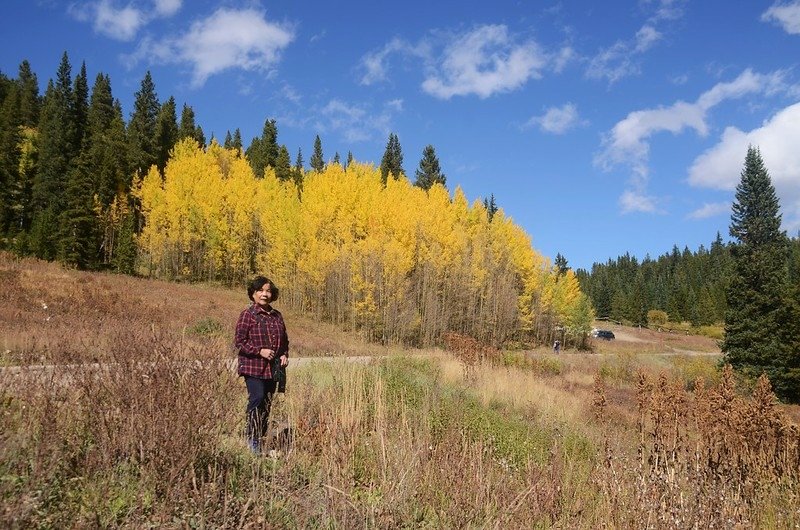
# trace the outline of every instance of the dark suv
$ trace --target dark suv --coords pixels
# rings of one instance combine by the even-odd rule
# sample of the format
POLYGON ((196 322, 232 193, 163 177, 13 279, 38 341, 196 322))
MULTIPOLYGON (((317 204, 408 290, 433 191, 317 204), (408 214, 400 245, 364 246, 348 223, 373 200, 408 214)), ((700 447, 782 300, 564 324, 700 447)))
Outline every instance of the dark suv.
POLYGON ((595 330, 592 335, 597 338, 605 340, 610 340, 608 341, 615 339, 615 336, 613 332, 609 330, 595 330))

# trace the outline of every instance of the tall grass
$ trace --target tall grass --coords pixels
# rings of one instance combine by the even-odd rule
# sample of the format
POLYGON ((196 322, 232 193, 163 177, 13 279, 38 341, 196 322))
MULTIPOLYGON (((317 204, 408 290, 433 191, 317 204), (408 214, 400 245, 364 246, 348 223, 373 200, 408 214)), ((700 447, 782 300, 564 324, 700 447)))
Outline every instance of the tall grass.
MULTIPOLYGON (((16 262, 0 312, 0 325, 7 345, 6 364, 30 365, 0 372, 0 527, 98 527, 455 528, 577 528, 792 527, 800 524, 799 431, 762 380, 747 397, 738 389, 730 372, 716 373, 712 359, 688 356, 616 355, 529 355, 491 351, 481 357, 425 352, 384 357, 366 365, 328 359, 290 368, 288 394, 277 397, 272 413, 272 456, 253 456, 243 442, 245 389, 228 365, 233 353, 220 330, 239 314, 240 296, 212 288, 196 308, 199 287, 148 283, 145 287, 171 293, 161 299, 125 277, 99 276, 81 282, 81 274, 16 262), (44 325, 37 295, 56 274, 63 274, 63 290, 88 300, 83 308, 59 305, 63 336, 46 329, 28 344, 14 323, 32 331, 44 325), (141 301, 141 315, 127 315, 109 295, 128 285, 127 298, 141 301), (44 355, 47 366, 35 366, 44 355)), ((312 350, 324 343, 307 328, 294 344, 312 350)), ((339 340, 336 351, 361 352, 364 346, 339 340)))

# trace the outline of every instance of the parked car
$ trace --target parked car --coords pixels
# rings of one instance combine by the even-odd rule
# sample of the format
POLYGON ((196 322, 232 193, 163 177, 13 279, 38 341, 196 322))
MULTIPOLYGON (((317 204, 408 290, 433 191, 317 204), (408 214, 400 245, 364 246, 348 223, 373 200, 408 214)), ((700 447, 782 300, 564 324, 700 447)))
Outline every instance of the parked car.
POLYGON ((598 338, 604 340, 611 340, 615 339, 615 335, 612 331, 608 330, 594 329, 591 334, 593 338, 598 338))

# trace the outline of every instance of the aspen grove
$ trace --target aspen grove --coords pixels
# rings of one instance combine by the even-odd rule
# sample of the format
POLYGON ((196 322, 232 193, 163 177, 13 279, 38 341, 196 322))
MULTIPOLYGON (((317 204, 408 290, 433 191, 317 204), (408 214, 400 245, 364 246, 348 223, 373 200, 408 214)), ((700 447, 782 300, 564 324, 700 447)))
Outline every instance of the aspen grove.
POLYGON ((272 167, 266 167, 263 178, 257 178, 240 150, 223 148, 214 140, 205 150, 191 138, 177 143, 162 175, 154 165, 143 178, 134 182, 132 193, 140 205, 143 227, 136 239, 140 268, 150 276, 191 281, 241 282, 255 271, 266 271, 283 290, 282 303, 358 332, 371 341, 425 345, 437 343, 446 331, 461 333, 493 345, 548 341, 556 334, 579 344, 590 327, 594 314, 572 271, 560 272, 532 248, 530 237, 500 211, 490 219, 480 200, 470 205, 460 188, 452 196, 440 183, 426 190, 414 186, 407 178, 389 179, 383 185, 380 168, 354 161, 345 168, 336 162, 306 174, 298 187, 293 180, 278 180, 272 167))

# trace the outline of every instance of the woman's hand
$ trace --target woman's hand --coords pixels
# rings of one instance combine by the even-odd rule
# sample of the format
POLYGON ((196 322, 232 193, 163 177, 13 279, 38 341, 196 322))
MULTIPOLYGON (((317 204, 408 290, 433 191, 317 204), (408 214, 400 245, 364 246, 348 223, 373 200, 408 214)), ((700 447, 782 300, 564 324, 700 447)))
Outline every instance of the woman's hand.
POLYGON ((266 348, 262 348, 259 353, 261 357, 262 357, 268 360, 272 360, 273 359, 275 355, 275 351, 271 349, 266 348))
POLYGON ((286 367, 288 364, 288 356, 284 354, 280 358, 280 366, 282 367, 286 367))

